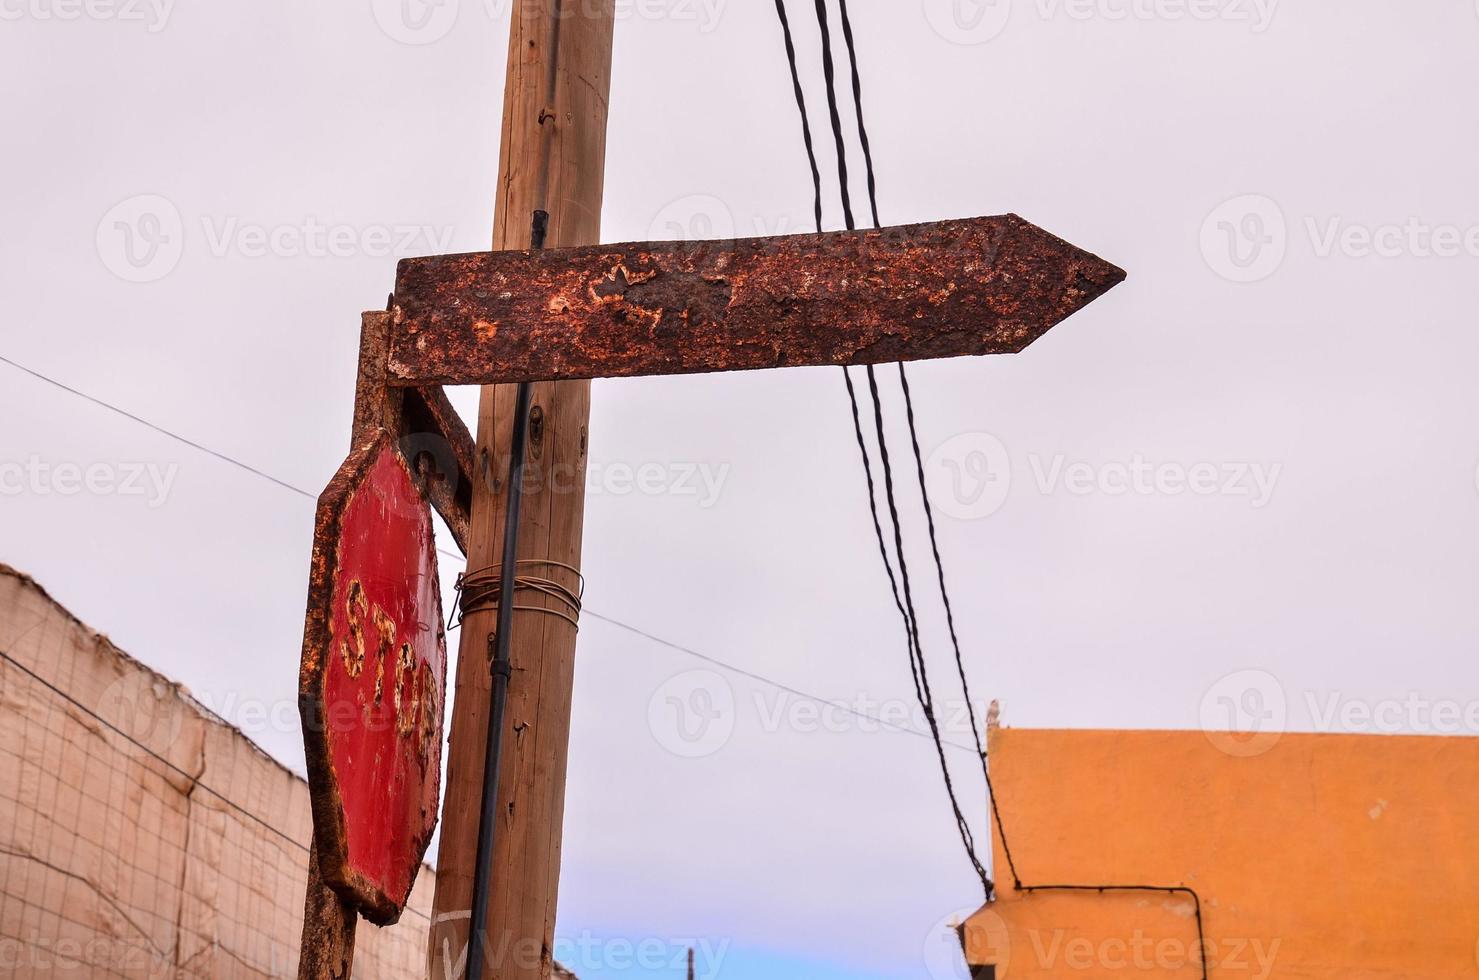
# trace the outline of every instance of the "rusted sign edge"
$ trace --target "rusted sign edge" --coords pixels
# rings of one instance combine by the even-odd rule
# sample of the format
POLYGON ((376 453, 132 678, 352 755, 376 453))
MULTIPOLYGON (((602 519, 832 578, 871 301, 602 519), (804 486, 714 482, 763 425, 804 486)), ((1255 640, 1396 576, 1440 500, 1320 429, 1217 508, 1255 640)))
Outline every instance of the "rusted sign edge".
POLYGON ((405 259, 398 266, 389 339, 388 384, 406 386, 619 377, 821 365, 864 364, 1018 351, 1123 280, 1124 271, 1012 214, 861 231, 706 242, 631 243, 550 250, 487 252, 405 259))
POLYGON ((476 442, 439 384, 404 389, 389 384, 388 357, 392 316, 384 311, 363 312, 354 415, 355 444, 382 427, 395 434, 401 455, 409 462, 413 478, 448 527, 458 548, 466 555, 470 522, 473 481, 476 471, 476 442))
MULTIPOLYGON (((332 657, 330 625, 343 519, 355 494, 383 449, 387 448, 415 486, 414 475, 397 449, 391 432, 380 427, 370 434, 367 441, 349 455, 319 497, 316 514, 298 692, 317 858, 322 879, 345 901, 355 906, 365 918, 382 927, 398 921, 411 891, 399 897, 387 895, 379 887, 347 866, 348 842, 344 806, 333 767, 323 689, 332 657)), ((434 828, 416 841, 416 864, 421 863, 433 832, 434 828)), ((431 557, 434 574, 438 558, 433 547, 431 557)))

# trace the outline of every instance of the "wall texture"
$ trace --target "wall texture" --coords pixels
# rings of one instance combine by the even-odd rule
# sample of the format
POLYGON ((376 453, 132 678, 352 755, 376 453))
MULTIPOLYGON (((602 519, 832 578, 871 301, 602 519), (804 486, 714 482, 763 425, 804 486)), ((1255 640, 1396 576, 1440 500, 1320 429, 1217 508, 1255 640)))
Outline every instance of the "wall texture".
MULTIPOLYGON (((295 977, 311 826, 306 783, 256 749, 248 738, 196 704, 183 689, 139 664, 73 617, 28 577, 0 564, 0 975, 23 977, 295 977)), ((433 875, 425 866, 401 922, 384 930, 361 923, 354 970, 357 980, 424 977, 433 875)))
MULTIPOLYGON (((1220 733, 998 729, 989 736, 992 771, 1011 848, 1024 884, 1145 884, 1190 886, 1201 898, 1210 978, 1333 980, 1454 980, 1479 975, 1479 738, 1285 734, 1242 743, 1220 733)), ((1000 899, 972 916, 964 930, 968 963, 995 965, 997 978, 1067 977, 1194 978, 1202 976, 1193 899, 1178 893, 1016 892, 998 838, 994 854, 1000 899)))

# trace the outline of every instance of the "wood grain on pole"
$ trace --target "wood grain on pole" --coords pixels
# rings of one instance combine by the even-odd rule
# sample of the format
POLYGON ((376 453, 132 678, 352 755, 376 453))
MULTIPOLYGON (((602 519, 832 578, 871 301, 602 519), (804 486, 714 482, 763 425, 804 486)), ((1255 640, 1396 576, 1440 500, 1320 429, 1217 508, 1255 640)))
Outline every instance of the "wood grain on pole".
MULTIPOLYGON (((529 248, 533 211, 543 208, 549 215, 548 247, 595 244, 600 229, 614 0, 520 0, 513 5, 493 248, 529 248)), ((557 616, 521 611, 514 617, 509 691, 490 895, 487 974, 503 980, 534 980, 551 976, 576 629, 557 616)), ((431 977, 461 977, 465 969, 490 689, 489 638, 496 626, 496 609, 469 612, 461 628, 429 957, 431 977)), ((541 422, 531 434, 520 543, 520 560, 550 560, 576 567, 580 565, 590 393, 588 381, 534 384, 532 403, 541 422)), ((497 564, 501 546, 515 385, 484 387, 477 421, 480 477, 474 488, 468 560, 472 570, 497 564)), ((529 573, 575 585, 572 575, 557 568, 530 566, 529 573)), ((519 593, 520 605, 554 602, 535 592, 519 593)))

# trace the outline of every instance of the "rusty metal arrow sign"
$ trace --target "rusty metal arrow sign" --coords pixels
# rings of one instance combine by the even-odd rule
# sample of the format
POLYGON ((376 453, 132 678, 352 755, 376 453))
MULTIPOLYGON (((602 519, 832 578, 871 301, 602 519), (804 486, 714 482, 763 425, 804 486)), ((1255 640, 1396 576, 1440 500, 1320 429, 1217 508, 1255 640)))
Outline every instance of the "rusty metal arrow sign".
POLYGON ((1124 279, 1124 271, 1011 214, 853 232, 687 243, 637 243, 553 250, 484 252, 402 260, 397 271, 387 377, 392 385, 473 384, 691 373, 812 365, 865 364, 1017 351, 1124 279))

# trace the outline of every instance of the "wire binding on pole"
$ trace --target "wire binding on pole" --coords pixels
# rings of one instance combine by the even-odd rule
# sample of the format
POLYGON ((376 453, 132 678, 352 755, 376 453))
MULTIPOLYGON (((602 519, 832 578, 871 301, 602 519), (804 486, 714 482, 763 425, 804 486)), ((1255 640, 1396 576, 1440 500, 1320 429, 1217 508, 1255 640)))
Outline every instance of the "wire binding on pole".
MULTIPOLYGON (((554 606, 515 604, 513 610, 556 616, 578 629, 584 589, 584 577, 574 566, 548 559, 519 559, 515 566, 539 566, 566 571, 575 576, 578 585, 574 589, 545 576, 515 573, 514 592, 534 593, 554 600, 559 604, 554 606)), ((455 587, 458 594, 452 613, 456 626, 460 626, 466 614, 490 608, 497 608, 503 588, 502 564, 494 564, 459 575, 455 587)), ((449 621, 449 630, 455 627, 449 621)))

